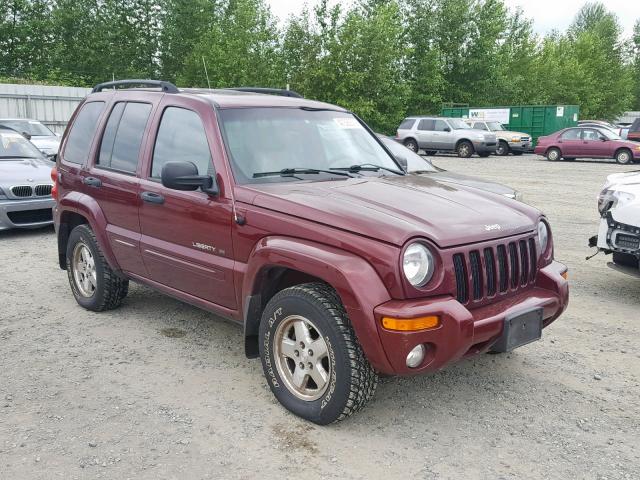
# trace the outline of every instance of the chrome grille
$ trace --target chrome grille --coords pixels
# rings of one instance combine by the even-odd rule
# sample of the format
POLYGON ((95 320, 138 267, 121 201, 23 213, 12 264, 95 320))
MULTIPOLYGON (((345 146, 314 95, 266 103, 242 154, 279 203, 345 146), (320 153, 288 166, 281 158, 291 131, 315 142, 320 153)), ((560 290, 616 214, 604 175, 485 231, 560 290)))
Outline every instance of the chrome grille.
POLYGON ((11 191, 14 196, 17 197, 31 197, 33 194, 33 190, 31 186, 27 185, 25 186, 17 186, 11 187, 11 191))
POLYGON ((35 195, 38 196, 47 196, 51 195, 52 187, 52 185, 44 184, 42 185, 37 185, 35 188, 35 195))
POLYGON ((464 304, 484 302, 492 298, 522 289, 533 284, 536 280, 538 268, 536 243, 535 238, 531 237, 504 243, 453 255, 453 261, 456 286, 456 294, 458 301, 464 304))

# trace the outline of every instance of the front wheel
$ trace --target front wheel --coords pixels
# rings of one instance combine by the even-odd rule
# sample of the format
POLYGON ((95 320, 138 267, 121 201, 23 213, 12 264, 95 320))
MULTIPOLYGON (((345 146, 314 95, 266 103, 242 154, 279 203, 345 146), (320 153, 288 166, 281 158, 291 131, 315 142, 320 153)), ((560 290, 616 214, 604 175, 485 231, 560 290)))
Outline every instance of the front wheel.
POLYGON ((97 311, 103 311, 113 309, 119 306, 128 293, 128 281, 117 276, 107 262, 103 255, 93 231, 86 225, 81 225, 74 228, 69 237, 66 254, 66 265, 70 286, 77 303, 88 310, 97 311))
POLYGON ((622 149, 616 153, 615 159, 617 163, 625 165, 628 164, 632 163, 633 159, 631 152, 625 149, 622 149))
POLYGON ((272 392, 283 406, 293 413, 316 424, 324 425, 343 419, 364 407, 376 390, 378 376, 367 360, 357 340, 344 308, 336 292, 324 283, 309 283, 288 288, 277 293, 268 303, 262 315, 259 333, 259 347, 264 372, 272 392))
POLYGON ((509 147, 506 141, 499 141, 496 151, 496 155, 501 156, 505 156, 509 154, 509 147))
POLYGON ((458 145, 456 150, 459 157, 464 158, 468 158, 472 156, 474 152, 474 148, 470 141, 461 141, 458 145))
POLYGON ((546 156, 547 160, 552 161, 557 161, 561 159, 561 153, 559 149, 555 148, 551 148, 546 152, 546 156))

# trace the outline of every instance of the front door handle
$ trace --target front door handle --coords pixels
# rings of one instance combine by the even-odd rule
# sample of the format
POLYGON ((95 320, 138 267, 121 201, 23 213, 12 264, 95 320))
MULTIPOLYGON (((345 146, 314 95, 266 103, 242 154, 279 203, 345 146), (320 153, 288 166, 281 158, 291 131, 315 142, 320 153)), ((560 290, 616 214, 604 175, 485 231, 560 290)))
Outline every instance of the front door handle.
POLYGON ((99 178, 91 177, 86 177, 82 179, 84 184, 89 186, 98 188, 102 186, 102 182, 99 178))
POLYGON ((161 195, 153 192, 149 192, 145 191, 140 194, 140 198, 141 197, 143 201, 150 203, 159 204, 163 204, 165 200, 164 196, 161 195))

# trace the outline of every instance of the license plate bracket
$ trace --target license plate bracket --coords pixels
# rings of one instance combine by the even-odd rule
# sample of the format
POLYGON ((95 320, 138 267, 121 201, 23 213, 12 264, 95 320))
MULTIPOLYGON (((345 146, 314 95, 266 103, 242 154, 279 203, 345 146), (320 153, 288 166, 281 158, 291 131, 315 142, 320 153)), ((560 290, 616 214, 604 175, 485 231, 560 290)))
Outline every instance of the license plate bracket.
POLYGON ((515 313, 506 317, 504 321, 503 333, 496 343, 492 346, 491 350, 495 352, 508 352, 527 344, 541 339, 542 334, 543 312, 543 308, 534 308, 527 311, 515 313))

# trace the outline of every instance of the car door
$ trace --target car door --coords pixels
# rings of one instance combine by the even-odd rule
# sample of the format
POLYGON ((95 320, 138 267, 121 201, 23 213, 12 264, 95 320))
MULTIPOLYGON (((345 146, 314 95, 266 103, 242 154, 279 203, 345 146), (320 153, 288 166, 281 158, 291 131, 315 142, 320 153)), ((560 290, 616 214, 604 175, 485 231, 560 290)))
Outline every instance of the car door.
POLYGON ((434 120, 430 119, 421 119, 418 123, 416 134, 418 142, 420 148, 427 150, 438 150, 435 147, 434 127, 434 120))
POLYGON ((447 122, 443 120, 437 119, 434 124, 434 129, 435 143, 438 150, 455 150, 455 142, 453 130, 447 122))
POLYGON ((593 158, 613 158, 614 152, 612 146, 612 142, 606 140, 606 137, 598 130, 590 128, 586 128, 582 130, 582 148, 585 156, 593 158))
POLYGON ((583 143, 581 135, 583 130, 579 128, 573 128, 567 130, 561 134, 558 140, 558 145, 559 145, 563 156, 568 157, 576 157, 585 156, 583 147, 583 143))
POLYGON ((138 168, 142 152, 144 134, 154 106, 153 102, 127 101, 123 99, 114 102, 101 133, 100 142, 97 147, 94 161, 90 162, 88 170, 82 174, 83 190, 97 201, 106 219, 106 234, 120 267, 123 271, 145 276, 146 270, 140 255, 140 226, 138 218, 139 201, 138 192, 139 187, 138 168))
POLYGON ((199 175, 216 175, 211 147, 216 138, 214 113, 212 107, 193 99, 180 99, 167 95, 156 116, 154 142, 149 152, 148 165, 141 181, 140 194, 141 204, 140 208, 141 244, 142 256, 150 280, 200 299, 231 309, 236 309, 233 269, 233 253, 231 240, 232 212, 231 201, 221 194, 215 197, 201 191, 181 191, 165 188, 161 182, 162 167, 169 161, 189 161, 197 165, 199 175))

